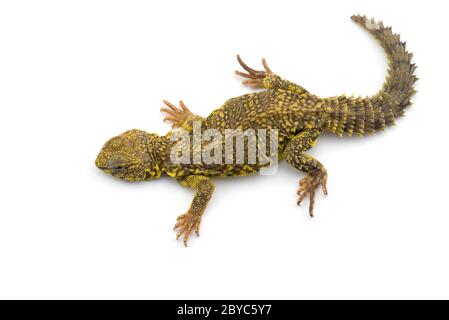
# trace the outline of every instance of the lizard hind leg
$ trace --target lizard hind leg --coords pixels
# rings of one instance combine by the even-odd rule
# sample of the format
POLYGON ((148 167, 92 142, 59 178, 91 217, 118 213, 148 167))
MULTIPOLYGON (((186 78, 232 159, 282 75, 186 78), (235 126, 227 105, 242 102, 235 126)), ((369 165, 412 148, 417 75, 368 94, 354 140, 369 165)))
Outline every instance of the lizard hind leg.
POLYGON ((305 178, 301 179, 299 183, 299 187, 297 192, 298 196, 297 204, 300 205, 303 200, 309 195, 309 213, 312 218, 314 216, 315 192, 320 185, 324 194, 327 194, 327 189, 326 185, 327 179, 327 172, 323 165, 317 160, 310 156, 303 153, 305 151, 311 148, 316 143, 316 139, 322 131, 322 128, 310 125, 304 128, 301 132, 288 142, 284 150, 283 155, 287 162, 295 168, 308 174, 305 178))
POLYGON ((263 57, 262 64, 265 70, 263 71, 254 70, 244 63, 240 56, 241 55, 237 55, 237 60, 241 66, 247 73, 239 71, 235 71, 236 74, 247 79, 243 80, 243 84, 253 88, 265 88, 264 79, 268 76, 274 75, 268 66, 267 62, 263 57))
MULTIPOLYGON (((322 190, 325 195, 327 195, 327 185, 326 187, 327 179, 327 174, 323 166, 320 170, 313 172, 315 173, 310 173, 304 178, 299 181, 299 187, 297 192, 298 196, 297 205, 300 205, 303 200, 309 195, 309 213, 312 218, 314 216, 313 209, 314 211, 315 195, 315 190, 321 185, 322 190)), ((314 161, 317 168, 321 164, 316 160, 311 157, 306 155, 302 155, 303 160, 302 161, 311 165, 314 161)))
POLYGON ((241 67, 247 72, 235 71, 236 74, 244 78, 243 83, 248 86, 257 89, 279 89, 287 91, 291 93, 300 95, 309 93, 306 89, 290 81, 283 79, 271 71, 265 59, 262 59, 262 64, 264 68, 264 71, 255 70, 246 65, 242 60, 238 54, 237 59, 241 67))

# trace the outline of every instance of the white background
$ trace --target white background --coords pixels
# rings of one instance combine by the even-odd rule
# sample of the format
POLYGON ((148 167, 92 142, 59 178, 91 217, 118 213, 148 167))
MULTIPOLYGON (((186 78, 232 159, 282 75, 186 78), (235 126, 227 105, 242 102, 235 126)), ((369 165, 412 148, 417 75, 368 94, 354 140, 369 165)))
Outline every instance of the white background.
POLYGON ((2 1, 0 5, 0 134, 1 138, 0 219, 0 298, 360 298, 449 298, 449 213, 447 202, 448 73, 447 8, 445 1, 223 1, 2 1), (155 182, 127 183, 105 175, 94 166, 95 157, 106 139, 134 127, 163 134, 169 129, 159 111, 162 98, 175 102, 182 98, 194 112, 205 116, 227 99, 249 91, 232 72, 238 67, 234 57, 239 52, 251 66, 258 67, 263 55, 275 72, 321 96, 349 94, 373 95, 381 86, 386 73, 386 58, 375 41, 348 18, 355 13, 363 13, 383 21, 403 36, 418 65, 418 93, 403 119, 382 134, 363 138, 322 137, 310 153, 327 166, 329 196, 317 195, 316 219, 309 219, 306 206, 296 207, 297 182, 302 175, 282 162, 276 175, 225 179, 216 179, 216 191, 202 221, 201 238, 192 237, 186 250, 172 230, 176 217, 186 211, 194 194, 166 177, 155 182))

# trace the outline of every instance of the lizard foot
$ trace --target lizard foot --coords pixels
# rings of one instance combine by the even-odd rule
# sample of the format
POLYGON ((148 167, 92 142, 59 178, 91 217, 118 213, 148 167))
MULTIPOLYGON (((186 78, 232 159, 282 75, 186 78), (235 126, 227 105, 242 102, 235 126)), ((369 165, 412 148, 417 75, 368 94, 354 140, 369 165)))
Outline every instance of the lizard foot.
POLYGON ((324 194, 327 195, 327 190, 326 186, 327 178, 327 173, 320 172, 320 173, 312 175, 310 174, 306 177, 300 180, 299 184, 299 188, 297 192, 299 197, 296 205, 300 205, 303 200, 309 195, 310 202, 309 203, 309 213, 312 218, 314 216, 313 212, 315 199, 315 189, 321 185, 324 194))
POLYGON ((177 218, 177 222, 175 226, 174 225, 174 230, 178 229, 178 232, 176 237, 177 241, 180 237, 183 237, 183 241, 185 246, 187 247, 187 242, 190 235, 193 230, 194 230, 197 236, 199 236, 199 228, 201 220, 201 216, 199 215, 194 214, 190 212, 186 212, 188 213, 181 215, 177 218))
POLYGON ((161 108, 160 111, 166 114, 164 121, 170 122, 172 123, 172 127, 180 127, 184 122, 187 118, 193 115, 191 111, 187 108, 183 101, 179 101, 179 106, 181 107, 176 107, 172 104, 169 102, 163 99, 163 103, 168 107, 166 108, 161 108))
POLYGON ((243 80, 243 84, 247 85, 253 88, 265 88, 263 80, 268 76, 274 75, 268 66, 266 60, 262 58, 262 64, 265 70, 263 71, 258 71, 251 68, 245 64, 242 60, 238 54, 237 59, 242 68, 248 72, 246 73, 239 71, 235 71, 236 74, 247 79, 243 80))

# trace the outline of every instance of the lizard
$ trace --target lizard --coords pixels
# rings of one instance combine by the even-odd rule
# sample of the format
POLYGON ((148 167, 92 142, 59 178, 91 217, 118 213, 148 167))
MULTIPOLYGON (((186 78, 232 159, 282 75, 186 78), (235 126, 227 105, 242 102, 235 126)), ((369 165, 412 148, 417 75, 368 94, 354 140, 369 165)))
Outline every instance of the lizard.
POLYGON ((196 190, 193 199, 187 212, 179 216, 175 225, 176 239, 182 238, 185 246, 193 231, 198 235, 202 216, 211 198, 215 188, 212 177, 223 176, 241 176, 257 172, 268 165, 260 162, 248 163, 247 145, 245 148, 244 163, 207 163, 200 161, 183 163, 173 162, 173 150, 179 155, 179 145, 189 148, 194 153, 202 152, 189 145, 197 122, 201 132, 207 129, 214 129, 222 133, 229 129, 277 129, 277 147, 275 153, 293 167, 307 175, 299 181, 297 205, 301 204, 305 198, 309 197, 309 213, 313 218, 316 189, 321 188, 326 195, 327 172, 323 164, 305 152, 316 144, 319 136, 324 132, 345 136, 373 134, 395 124, 396 119, 403 115, 405 107, 410 106, 412 95, 416 92, 414 85, 418 78, 414 74, 416 66, 412 61, 412 54, 406 51, 406 43, 401 41, 398 34, 393 33, 392 28, 365 16, 354 15, 350 18, 362 27, 376 39, 384 49, 389 62, 386 80, 378 93, 368 97, 360 97, 343 95, 325 98, 321 98, 309 92, 305 88, 281 77, 271 71, 265 59, 262 59, 263 70, 256 70, 246 65, 238 55, 237 60, 244 71, 236 71, 236 74, 244 78, 243 83, 247 86, 261 90, 230 99, 207 117, 196 116, 181 100, 178 107, 164 100, 165 107, 160 110, 165 114, 165 121, 172 123, 172 129, 164 136, 135 129, 129 130, 108 140, 104 145, 95 161, 96 166, 107 173, 119 178, 131 181, 153 180, 165 175, 175 179, 180 185, 196 190), (172 138, 176 130, 182 130, 188 133, 188 138, 183 145, 172 138))

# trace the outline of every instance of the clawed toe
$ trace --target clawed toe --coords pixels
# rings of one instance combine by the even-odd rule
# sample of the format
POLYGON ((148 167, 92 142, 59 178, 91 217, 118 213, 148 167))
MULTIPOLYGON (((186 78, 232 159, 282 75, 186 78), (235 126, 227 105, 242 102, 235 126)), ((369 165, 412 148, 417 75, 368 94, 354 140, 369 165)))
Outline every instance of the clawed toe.
POLYGON ((163 103, 168 107, 166 108, 162 108, 159 110, 167 115, 164 117, 164 121, 172 123, 172 127, 178 127, 182 125, 186 118, 192 114, 191 112, 182 101, 179 101, 179 106, 181 107, 177 107, 165 100, 163 100, 163 103))
POLYGON ((243 62, 239 55, 237 55, 237 59, 242 68, 247 72, 247 73, 239 71, 235 71, 236 74, 247 79, 242 81, 244 84, 254 88, 263 88, 263 79, 268 75, 272 75, 273 73, 268 66, 268 65, 265 59, 262 59, 262 64, 265 70, 261 71, 255 70, 251 68, 243 62))
POLYGON ((297 192, 298 196, 297 205, 300 205, 303 200, 309 195, 309 213, 312 218, 314 215, 313 211, 315 202, 315 190, 320 184, 324 194, 327 195, 327 189, 326 185, 327 181, 327 174, 323 173, 319 173, 321 174, 309 175, 305 178, 301 179, 299 183, 299 187, 297 192))
POLYGON ((173 230, 179 229, 176 236, 177 241, 180 237, 183 237, 183 242, 186 247, 187 247, 187 243, 190 235, 193 230, 195 232, 198 237, 199 235, 199 229, 201 218, 200 216, 191 213, 187 213, 182 215, 181 215, 177 218, 177 222, 174 227, 173 230))

